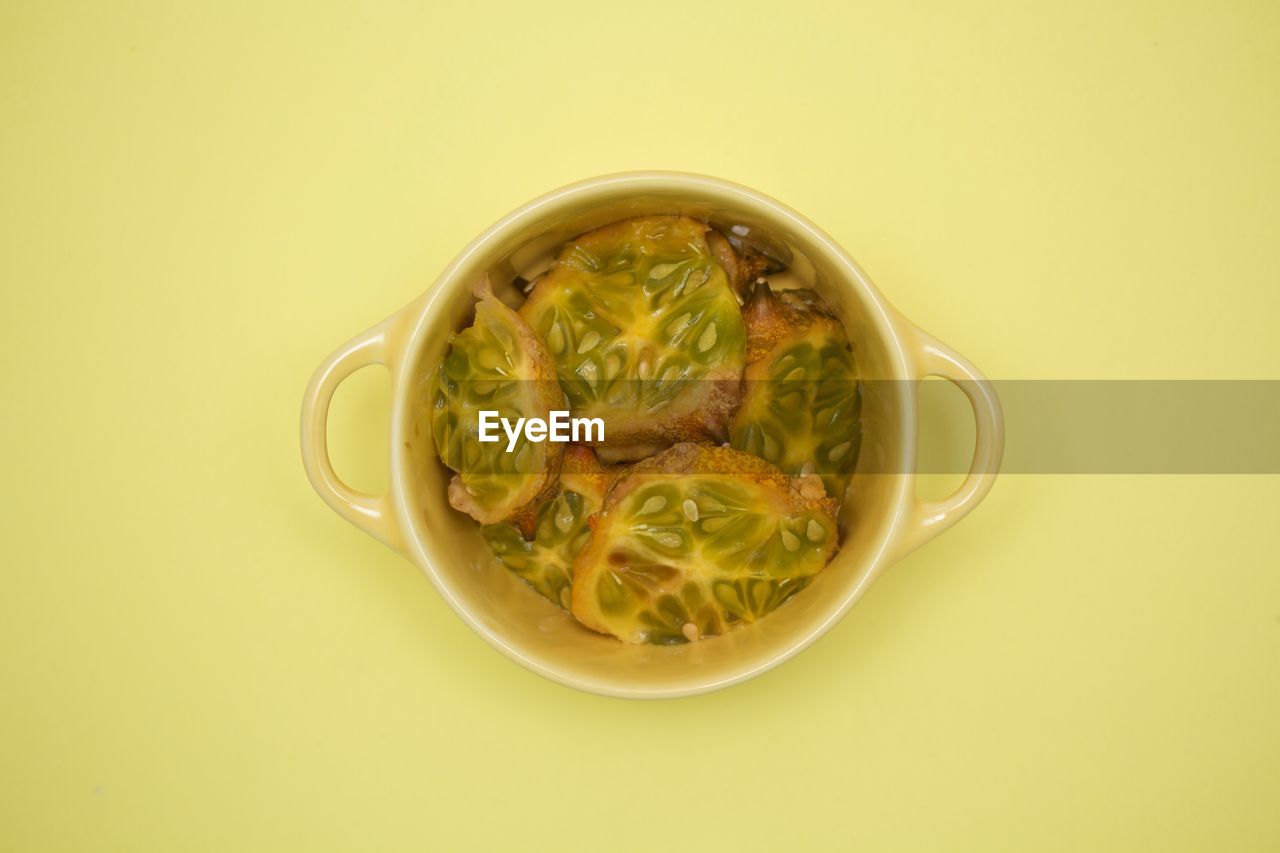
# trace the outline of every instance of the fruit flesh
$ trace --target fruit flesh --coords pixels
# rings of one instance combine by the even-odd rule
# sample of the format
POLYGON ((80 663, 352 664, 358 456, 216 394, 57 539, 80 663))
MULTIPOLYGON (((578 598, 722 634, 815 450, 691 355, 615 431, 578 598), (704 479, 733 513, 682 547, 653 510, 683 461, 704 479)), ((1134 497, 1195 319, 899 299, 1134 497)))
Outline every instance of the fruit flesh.
POLYGON ((830 560, 838 544, 834 508, 817 477, 790 477, 756 457, 732 449, 682 443, 630 468, 607 494, 601 512, 592 519, 592 535, 575 562, 572 598, 573 614, 588 627, 630 643, 674 644, 714 636, 763 617, 804 587, 830 560))
POLYGON ((831 497, 843 498, 859 455, 861 398, 853 353, 846 332, 813 291, 802 290, 773 292, 766 282, 759 282, 743 309, 748 341, 748 364, 745 371, 742 403, 730 427, 731 446, 762 458, 789 473, 818 473, 831 497))
POLYGON ((617 474, 601 466, 590 448, 574 445, 566 449, 561 470, 558 493, 538 508, 531 536, 526 536, 517 523, 509 522, 483 526, 481 532, 492 551, 504 565, 544 597, 566 609, 570 607, 573 562, 590 537, 589 517, 599 510, 609 485, 617 474))
POLYGON ((547 345, 574 416, 606 418, 607 427, 601 455, 614 460, 634 459, 682 440, 725 440, 729 418, 737 403, 745 357, 745 335, 738 303, 726 270, 716 256, 732 249, 725 244, 717 254, 708 244, 708 226, 685 216, 652 216, 621 221, 586 233, 565 246, 551 269, 537 281, 520 312, 547 345))
POLYGON ((480 521, 482 535, 500 562, 544 597, 569 610, 584 626, 631 643, 681 643, 712 637, 760 619, 807 586, 839 547, 835 514, 858 457, 860 400, 852 349, 843 327, 812 290, 771 290, 765 277, 778 262, 685 216, 651 216, 617 222, 583 235, 564 246, 551 270, 528 285, 526 304, 514 313, 482 285, 472 326, 455 336, 428 389, 433 437, 443 461, 457 472, 449 486, 449 503, 480 521), (551 410, 569 408, 575 416, 604 419, 607 439, 591 448, 517 438, 514 452, 478 440, 478 411, 495 410, 501 419, 548 418, 551 410), (599 462, 643 460, 621 473, 599 462))
POLYGON ((539 417, 546 420, 552 408, 565 408, 564 397, 555 379, 554 366, 541 341, 518 315, 495 298, 486 282, 478 287, 474 324, 453 337, 448 351, 433 377, 430 393, 432 438, 442 462, 456 472, 449 485, 449 504, 486 525, 513 519, 529 511, 555 482, 563 450, 563 444, 530 441, 521 433, 512 452, 506 452, 507 441, 480 443, 477 417, 481 410, 497 411, 501 418, 539 417))

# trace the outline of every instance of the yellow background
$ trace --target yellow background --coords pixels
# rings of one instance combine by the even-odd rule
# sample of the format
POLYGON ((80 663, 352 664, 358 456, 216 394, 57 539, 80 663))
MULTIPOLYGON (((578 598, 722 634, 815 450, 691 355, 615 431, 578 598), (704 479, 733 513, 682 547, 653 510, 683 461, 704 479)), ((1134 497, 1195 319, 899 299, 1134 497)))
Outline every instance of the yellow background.
MULTIPOLYGON (((843 242, 902 312, 1000 378, 1267 378, 1280 376, 1276 239, 1280 199, 1280 6, 1240 2, 894 4, 862 2, 428 3, 56 3, 0 2, 0 327, 3 352, 3 549, 0 597, 0 850, 67 850, 1260 850, 1280 847, 1280 484, 1277 477, 1004 477, 973 517, 894 568, 831 634, 793 662, 748 684, 697 699, 645 704, 584 696, 524 672, 472 636, 411 565, 340 520, 311 493, 297 457, 297 407, 310 370, 336 345, 415 297, 465 243, 516 204, 575 179, 630 168, 676 168, 734 179, 787 201, 843 242)), ((341 389, 331 426, 338 468, 367 489, 384 485, 386 379, 369 370, 341 389)))

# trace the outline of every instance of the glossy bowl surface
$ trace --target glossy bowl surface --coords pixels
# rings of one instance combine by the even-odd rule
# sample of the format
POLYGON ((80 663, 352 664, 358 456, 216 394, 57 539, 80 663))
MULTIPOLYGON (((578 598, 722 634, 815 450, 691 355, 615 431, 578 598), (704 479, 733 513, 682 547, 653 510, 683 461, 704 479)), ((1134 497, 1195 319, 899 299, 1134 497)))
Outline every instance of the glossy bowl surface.
POLYGON ((691 695, 731 685, 768 670, 803 650, 839 620, 887 566, 956 522, 983 498, 993 483, 1003 447, 1003 418, 993 389, 971 363, 897 314, 849 255, 808 220, 778 202, 745 187, 709 177, 669 172, 641 172, 605 176, 567 186, 534 200, 505 216, 464 249, 420 298, 339 348, 319 366, 304 396, 301 429, 303 464, 318 493, 341 515, 418 564, 456 613, 493 647, 534 672, 578 689, 618 697, 657 698, 691 695), (519 275, 529 279, 547 267, 555 247, 583 231, 621 218, 656 213, 684 213, 766 244, 791 259, 786 276, 815 289, 835 308, 850 333, 864 387, 862 452, 841 516, 843 535, 840 553, 806 590, 760 622, 718 638, 681 646, 632 646, 589 631, 526 586, 492 557, 473 522, 447 505, 448 473, 436 458, 426 421, 425 380, 441 359, 452 333, 470 321, 473 283, 487 273, 499 288, 519 275), (325 440, 327 410, 333 391, 349 374, 369 364, 383 364, 392 375, 390 487, 386 495, 364 495, 342 484, 329 462, 325 440), (970 399, 977 423, 975 455, 969 475, 956 493, 939 502, 922 502, 915 495, 918 383, 929 375, 954 381, 970 399))

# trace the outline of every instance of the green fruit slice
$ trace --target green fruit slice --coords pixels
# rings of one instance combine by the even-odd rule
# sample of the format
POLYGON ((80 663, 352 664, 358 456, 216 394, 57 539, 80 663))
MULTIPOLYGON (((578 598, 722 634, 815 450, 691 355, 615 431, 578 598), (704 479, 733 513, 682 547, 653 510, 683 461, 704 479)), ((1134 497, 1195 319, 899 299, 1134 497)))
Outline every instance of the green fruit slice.
POLYGON ((591 537, 574 565, 573 613, 585 626, 631 643, 673 644, 714 636, 760 619, 799 591, 828 563, 838 546, 834 506, 817 477, 790 477, 758 458, 732 449, 685 443, 631 467, 608 493, 591 537))
POLYGON ((502 522, 529 510, 548 488, 554 486, 564 444, 528 441, 522 433, 510 452, 506 438, 496 442, 479 442, 479 411, 490 410, 507 419, 538 417, 547 420, 552 409, 566 409, 564 397, 555 379, 554 366, 541 341, 518 315, 494 297, 486 282, 479 287, 474 324, 456 335, 432 379, 430 395, 432 437, 443 464, 457 472, 449 485, 449 504, 484 524, 502 522))
POLYGON ((605 451, 610 459, 635 458, 682 440, 723 440, 737 399, 745 355, 745 336, 738 304, 725 269, 715 256, 734 251, 721 237, 714 253, 708 243, 708 226, 685 216, 651 216, 621 221, 582 235, 565 246, 551 269, 537 281, 520 313, 546 342, 574 415, 603 418, 606 424, 605 451))
POLYGON ((831 497, 843 498, 858 459, 861 440, 861 398, 853 353, 845 330, 811 290, 773 291, 761 281, 743 309, 748 339, 748 357, 742 403, 730 427, 730 446, 760 457, 791 474, 818 473, 831 497))
POLYGON ((614 474, 600 466, 592 450, 582 446, 571 446, 565 451, 557 496, 543 504, 537 512, 532 537, 526 537, 518 524, 509 522, 481 527, 481 532, 493 552, 503 564, 543 596, 566 609, 570 607, 574 559, 590 539, 589 517, 599 510, 614 474))

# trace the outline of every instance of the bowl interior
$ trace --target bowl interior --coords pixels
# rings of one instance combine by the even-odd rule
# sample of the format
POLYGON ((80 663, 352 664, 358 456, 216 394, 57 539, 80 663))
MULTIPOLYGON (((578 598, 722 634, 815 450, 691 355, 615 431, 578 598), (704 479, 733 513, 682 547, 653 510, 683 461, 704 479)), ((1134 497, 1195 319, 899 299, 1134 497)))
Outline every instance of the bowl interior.
POLYGON ((858 270, 813 227, 769 200, 731 185, 690 185, 677 179, 662 187, 650 180, 637 187, 623 182, 533 202, 492 228, 457 259, 422 303, 420 323, 397 383, 397 408, 392 447, 406 449, 393 455, 393 477, 403 501, 402 516, 410 546, 451 605, 491 643, 529 668, 567 684, 600 693, 628 696, 674 696, 714 689, 763 671, 807 645, 843 614, 884 564, 908 479, 903 473, 915 448, 907 395, 908 382, 876 382, 864 386, 864 435, 859 464, 841 514, 842 544, 837 557, 812 584, 764 620, 721 637, 679 646, 631 646, 584 629, 568 614, 534 592, 493 558, 472 520, 448 506, 446 488, 450 473, 439 463, 430 438, 426 389, 454 331, 469 324, 474 300, 469 289, 481 274, 489 274, 499 295, 519 298, 511 282, 517 275, 530 279, 548 267, 555 247, 583 231, 624 217, 657 213, 684 213, 745 237, 788 259, 791 282, 817 289, 839 313, 851 335, 861 376, 879 379, 905 378, 904 359, 893 330, 892 313, 858 270))

